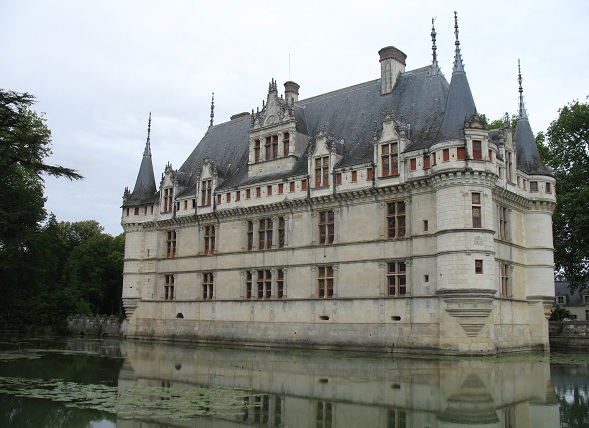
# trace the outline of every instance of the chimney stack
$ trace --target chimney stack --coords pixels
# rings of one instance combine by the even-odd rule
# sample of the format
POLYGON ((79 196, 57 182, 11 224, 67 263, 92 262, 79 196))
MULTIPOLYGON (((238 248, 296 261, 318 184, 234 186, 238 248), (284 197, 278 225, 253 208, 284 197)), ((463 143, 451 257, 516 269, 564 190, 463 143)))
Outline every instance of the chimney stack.
POLYGON ((399 75, 405 71, 405 61, 407 57, 403 52, 392 46, 387 46, 389 47, 382 48, 379 52, 381 67, 381 95, 392 92, 399 75))
POLYGON ((285 99, 288 104, 291 104, 291 102, 297 102, 299 93, 298 91, 300 87, 298 84, 292 81, 287 81, 284 85, 285 91, 284 89, 285 99))

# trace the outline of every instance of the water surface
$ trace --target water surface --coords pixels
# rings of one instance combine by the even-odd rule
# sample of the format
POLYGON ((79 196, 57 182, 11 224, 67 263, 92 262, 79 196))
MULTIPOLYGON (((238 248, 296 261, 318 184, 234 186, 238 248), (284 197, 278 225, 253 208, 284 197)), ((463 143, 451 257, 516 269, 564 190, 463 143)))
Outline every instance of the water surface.
POLYGON ((98 427, 102 428, 209 427, 421 427, 589 427, 589 356, 569 354, 522 354, 496 358, 400 357, 389 354, 218 347, 99 339, 69 338, 0 338, 0 427, 98 427))

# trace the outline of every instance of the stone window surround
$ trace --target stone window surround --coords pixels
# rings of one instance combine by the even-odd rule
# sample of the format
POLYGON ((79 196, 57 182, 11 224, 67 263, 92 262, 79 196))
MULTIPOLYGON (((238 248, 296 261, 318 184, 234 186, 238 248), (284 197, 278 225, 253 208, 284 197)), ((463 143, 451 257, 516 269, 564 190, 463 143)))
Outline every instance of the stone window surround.
POLYGON ((243 221, 242 224, 245 230, 244 236, 245 240, 242 246, 242 250, 253 251, 261 251, 284 248, 287 244, 286 233, 286 216, 274 216, 270 217, 260 217, 253 219, 243 221), (260 223, 263 221, 269 221, 271 224, 271 229, 260 230, 260 223), (265 244, 264 248, 260 248, 260 233, 266 233, 264 240, 265 244), (271 239, 271 243, 268 242, 268 231, 271 239))
POLYGON ((286 278, 287 268, 270 268, 268 269, 254 269, 242 271, 240 273, 243 278, 243 288, 244 292, 241 297, 247 300, 285 299, 287 297, 286 282, 286 278), (259 289, 262 280, 262 295, 260 298, 259 289))

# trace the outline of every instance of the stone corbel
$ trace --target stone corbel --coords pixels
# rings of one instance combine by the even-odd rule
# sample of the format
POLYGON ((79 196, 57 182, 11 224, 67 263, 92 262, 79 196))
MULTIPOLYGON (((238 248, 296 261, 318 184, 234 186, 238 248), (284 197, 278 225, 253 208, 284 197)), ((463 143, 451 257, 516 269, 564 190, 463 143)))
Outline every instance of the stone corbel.
POLYGON ((486 323, 485 318, 488 318, 492 310, 492 302, 497 290, 483 289, 441 289, 436 292, 446 304, 446 310, 451 316, 455 317, 465 332, 469 337, 477 336, 486 323))

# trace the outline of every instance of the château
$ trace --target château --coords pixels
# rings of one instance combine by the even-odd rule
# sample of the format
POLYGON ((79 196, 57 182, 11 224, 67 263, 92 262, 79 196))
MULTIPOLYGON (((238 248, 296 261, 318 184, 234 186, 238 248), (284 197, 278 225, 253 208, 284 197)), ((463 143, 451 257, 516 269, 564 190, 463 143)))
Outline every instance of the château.
POLYGON ((432 26, 432 63, 407 71, 405 53, 391 46, 379 50, 380 76, 374 80, 299 100, 300 85, 288 80, 280 94, 276 80, 270 81, 265 102, 250 113, 237 114, 225 123, 213 124, 213 103, 209 129, 178 170, 168 163, 157 186, 154 175, 150 137, 151 115, 144 152, 134 190, 124 189, 121 221, 126 236, 123 295, 128 337, 243 344, 457 354, 494 354, 502 352, 549 349, 547 317, 554 301, 552 214, 556 203, 554 174, 542 164, 523 101, 522 76, 519 70, 519 110, 515 132, 506 118, 503 128, 491 130, 477 111, 462 61, 457 22, 455 18, 455 58, 449 84, 437 62, 435 30, 432 26))

